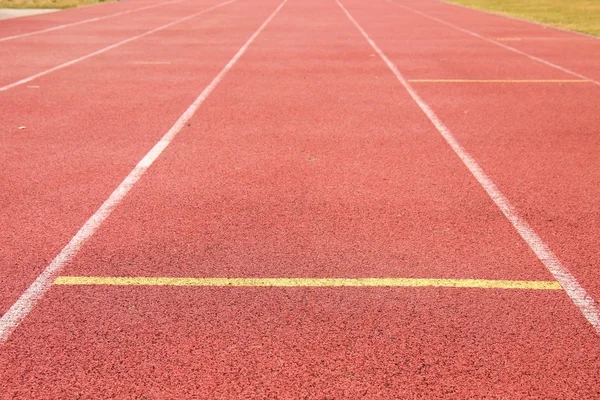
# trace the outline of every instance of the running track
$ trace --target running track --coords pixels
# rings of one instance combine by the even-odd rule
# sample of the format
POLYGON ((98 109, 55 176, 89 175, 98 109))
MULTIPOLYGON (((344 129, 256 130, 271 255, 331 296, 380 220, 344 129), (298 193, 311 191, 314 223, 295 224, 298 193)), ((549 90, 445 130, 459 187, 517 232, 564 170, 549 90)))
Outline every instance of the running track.
POLYGON ((600 42, 596 39, 433 1, 366 0, 188 0, 178 1, 134 0, 0 22, 0 211, 0 398, 554 398, 591 399, 600 397, 600 322, 596 300, 600 298, 600 63, 600 42))

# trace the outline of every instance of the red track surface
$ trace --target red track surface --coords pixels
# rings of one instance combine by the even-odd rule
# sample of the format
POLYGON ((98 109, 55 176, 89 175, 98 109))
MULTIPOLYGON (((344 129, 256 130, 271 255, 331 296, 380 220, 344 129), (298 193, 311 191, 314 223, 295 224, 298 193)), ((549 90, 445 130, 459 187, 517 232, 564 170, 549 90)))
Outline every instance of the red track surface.
MULTIPOLYGON (((289 0, 179 134, 61 274, 91 276, 271 277, 389 277, 548 280, 554 279, 335 2, 289 0)), ((565 292, 462 288, 211 288, 63 286, 51 288, 0 349, 0 398, 420 398, 558 398, 591 399, 600 397, 600 338, 565 292)), ((275 0, 241 0, 0 93, 0 178, 0 314, 7 310, 280 3, 275 0)), ((591 83, 416 83, 412 85, 592 297, 599 300, 600 230, 600 87, 591 83)), ((344 5, 407 79, 570 80, 576 77, 386 1, 344 0, 344 5)), ((0 43, 0 87, 217 4, 207 0, 188 0, 0 43)), ((599 40, 431 1, 397 2, 488 38, 520 38, 503 43, 596 80, 600 79, 599 40)), ((0 38, 158 3, 131 1, 0 22, 0 38)))

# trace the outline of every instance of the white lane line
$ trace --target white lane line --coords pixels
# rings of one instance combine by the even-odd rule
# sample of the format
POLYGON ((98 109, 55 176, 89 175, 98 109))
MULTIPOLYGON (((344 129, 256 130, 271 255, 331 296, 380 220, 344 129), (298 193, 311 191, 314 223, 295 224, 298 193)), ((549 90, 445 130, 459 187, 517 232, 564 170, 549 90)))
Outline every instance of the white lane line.
POLYGON ((13 88, 32 81, 38 78, 46 75, 50 73, 72 65, 97 55, 101 54, 125 44, 149 35, 168 28, 175 25, 229 4, 239 0, 229 0, 210 7, 204 10, 195 13, 188 16, 163 25, 152 29, 143 33, 121 41, 86 55, 64 63, 25 78, 7 85, 0 87, 0 92, 13 88))
POLYGON ((48 28, 31 32, 9 36, 3 37, 0 38, 0 42, 12 40, 31 36, 70 27, 97 21, 109 18, 158 7, 164 6, 170 4, 182 2, 188 0, 174 0, 165 2, 142 7, 130 10, 127 10, 111 14, 87 19, 71 23, 63 24, 48 28))
POLYGON ((589 81, 589 82, 600 86, 600 81, 595 80, 564 67, 541 58, 537 57, 513 47, 507 45, 498 41, 485 37, 477 33, 458 26, 446 21, 422 12, 391 0, 387 0, 388 2, 429 19, 430 19, 477 38, 496 45, 512 52, 516 53, 543 64, 571 75, 589 81))
POLYGON ((485 173, 473 157, 464 150, 452 133, 423 99, 419 95, 385 54, 368 35, 339 0, 335 0, 350 20, 390 69, 402 85, 468 169, 535 254, 559 283, 595 330, 600 335, 600 310, 596 302, 578 282, 574 276, 562 264, 540 237, 518 213, 489 177, 485 173))
POLYGON ((179 118, 169 130, 140 161, 100 207, 86 222, 69 242, 45 269, 0 319, 0 343, 4 343, 19 324, 28 314, 51 286, 53 281, 64 266, 75 256, 82 246, 96 231, 158 157, 173 140, 226 75, 238 61, 257 37, 285 4, 288 0, 284 0, 253 34, 179 118))

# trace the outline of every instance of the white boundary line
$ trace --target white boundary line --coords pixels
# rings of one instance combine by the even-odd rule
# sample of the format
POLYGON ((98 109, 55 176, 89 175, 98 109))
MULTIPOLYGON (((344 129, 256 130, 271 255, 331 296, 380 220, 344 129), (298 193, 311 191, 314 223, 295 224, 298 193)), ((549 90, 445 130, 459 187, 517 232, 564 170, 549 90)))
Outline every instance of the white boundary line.
POLYGON ((32 81, 38 78, 46 75, 52 72, 59 70, 108 51, 118 47, 122 45, 152 34, 193 18, 229 4, 239 0, 229 0, 210 7, 204 10, 192 14, 188 16, 163 25, 152 29, 141 34, 134 36, 78 58, 72 60, 48 69, 20 80, 4 86, 0 87, 0 92, 5 91, 10 89, 32 81))
POLYGON ((497 12, 489 10, 485 10, 454 3, 448 1, 442 0, 437 0, 438 2, 458 8, 481 12, 487 14, 498 17, 504 17, 504 18, 535 25, 545 28, 560 31, 578 36, 582 36, 583 38, 599 40, 599 37, 583 32, 576 31, 561 27, 551 25, 537 21, 532 20, 516 16, 501 12, 497 12))
POLYGON ((396 2, 395 1, 387 0, 388 2, 429 19, 430 19, 477 38, 496 45, 510 51, 524 56, 528 58, 548 66, 566 73, 589 81, 589 82, 600 86, 600 81, 595 80, 571 70, 525 52, 492 39, 490 39, 472 31, 466 29, 420 11, 396 2))
POLYGON ((183 128, 203 103, 246 51, 250 45, 285 4, 288 0, 284 0, 253 34, 179 118, 169 130, 140 161, 100 207, 86 222, 77 233, 53 260, 0 319, 0 344, 5 342, 11 334, 28 314, 51 286, 54 279, 65 265, 75 256, 84 244, 97 230, 147 170, 183 128))
POLYGON ((0 37, 0 42, 2 42, 35 35, 52 31, 58 30, 69 27, 97 21, 109 18, 158 7, 159 7, 174 3, 179 3, 188 0, 174 0, 161 3, 155 4, 134 9, 119 12, 87 19, 71 23, 63 24, 48 28, 40 30, 10 36, 0 37))
POLYGON ((464 150, 452 133, 407 81, 398 69, 363 29, 347 10, 340 1, 335 0, 350 20, 390 69, 404 88, 421 109, 442 136, 509 221, 539 259, 558 282, 593 327, 598 335, 600 332, 600 310, 595 301, 578 282, 574 276, 561 263, 550 249, 525 220, 521 218, 505 196, 500 191, 494 183, 485 173, 473 157, 464 150))

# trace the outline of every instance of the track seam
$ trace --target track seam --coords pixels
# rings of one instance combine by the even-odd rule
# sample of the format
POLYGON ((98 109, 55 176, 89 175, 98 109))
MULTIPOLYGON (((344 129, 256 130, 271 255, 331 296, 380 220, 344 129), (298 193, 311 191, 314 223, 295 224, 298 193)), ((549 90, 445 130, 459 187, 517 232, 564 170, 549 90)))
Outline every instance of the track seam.
POLYGON ((53 281, 63 268, 78 252, 84 243, 93 236, 96 231, 118 205, 146 171, 186 125, 198 109, 237 62, 256 38, 285 4, 288 0, 284 0, 275 10, 249 38, 181 116, 169 130, 138 163, 94 214, 87 220, 77 233, 53 260, 0 319, 0 344, 5 343, 11 334, 31 311, 52 285, 53 281))
POLYGON ((559 283, 577 307, 600 336, 600 311, 596 302, 579 283, 573 275, 561 263, 537 233, 529 225, 524 219, 520 218, 516 210, 482 169, 471 155, 464 150, 452 133, 408 82, 393 63, 369 36, 348 11, 340 1, 336 0, 337 3, 349 19, 385 63, 449 145, 520 235, 537 257, 559 283))

